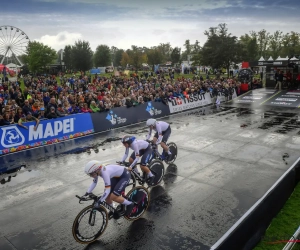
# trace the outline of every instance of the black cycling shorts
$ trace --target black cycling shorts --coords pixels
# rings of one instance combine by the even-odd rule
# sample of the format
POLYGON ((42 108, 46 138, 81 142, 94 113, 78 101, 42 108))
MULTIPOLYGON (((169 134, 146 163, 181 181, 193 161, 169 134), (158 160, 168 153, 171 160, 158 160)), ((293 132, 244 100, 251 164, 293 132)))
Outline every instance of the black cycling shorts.
MULTIPOLYGON (((163 138, 162 137, 162 142, 167 143, 168 140, 171 134, 171 130, 170 125, 166 130, 162 132, 163 138)), ((156 132, 154 136, 156 138, 160 137, 158 136, 158 132, 156 132)))
MULTIPOLYGON (((139 152, 140 158, 142 155, 141 161, 142 162, 140 162, 142 166, 144 166, 149 162, 151 161, 152 157, 152 149, 149 143, 149 146, 145 149, 140 150, 139 152)), ((134 161, 136 157, 135 152, 133 152, 130 157, 130 159, 131 157, 134 161)))
POLYGON ((115 194, 116 196, 120 196, 125 190, 125 189, 129 182, 130 178, 130 172, 126 169, 125 168, 121 176, 119 177, 117 177, 111 178, 111 193, 115 194))

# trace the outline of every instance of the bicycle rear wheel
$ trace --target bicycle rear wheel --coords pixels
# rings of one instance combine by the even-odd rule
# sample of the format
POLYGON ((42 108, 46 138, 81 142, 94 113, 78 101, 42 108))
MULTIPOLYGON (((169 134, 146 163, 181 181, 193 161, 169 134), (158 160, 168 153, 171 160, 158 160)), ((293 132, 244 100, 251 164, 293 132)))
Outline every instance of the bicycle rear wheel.
POLYGON ((168 164, 172 164, 171 163, 175 162, 175 161, 177 157, 177 145, 175 143, 171 142, 167 144, 171 153, 172 153, 172 157, 171 160, 166 160, 164 161, 168 164))
POLYGON ((78 242, 82 244, 87 244, 91 243, 96 240, 102 235, 106 228, 108 223, 108 215, 106 209, 102 206, 100 204, 100 208, 94 209, 93 205, 90 205, 79 212, 79 213, 75 219, 72 227, 72 231, 74 239, 78 242))
POLYGON ((155 174, 155 177, 153 181, 154 184, 150 186, 153 187, 159 184, 162 180, 165 173, 164 164, 159 160, 155 160, 150 163, 149 168, 151 171, 154 176, 155 174))
POLYGON ((141 186, 138 186, 129 191, 127 195, 126 194, 127 199, 133 201, 137 203, 133 209, 130 215, 126 216, 124 216, 124 218, 130 221, 133 221, 139 219, 144 213, 147 209, 149 205, 150 201, 150 196, 148 191, 145 187, 141 186))

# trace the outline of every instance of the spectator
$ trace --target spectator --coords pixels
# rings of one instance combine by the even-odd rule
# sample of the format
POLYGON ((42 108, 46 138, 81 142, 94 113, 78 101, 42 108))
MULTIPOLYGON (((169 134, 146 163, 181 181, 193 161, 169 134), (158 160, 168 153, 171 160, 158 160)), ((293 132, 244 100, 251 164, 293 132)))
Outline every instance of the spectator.
POLYGON ((43 107, 41 107, 39 112, 38 117, 39 120, 44 119, 46 118, 45 113, 45 108, 43 107))
POLYGON ((90 110, 91 108, 92 112, 96 113, 94 112, 99 112, 100 110, 100 108, 98 108, 95 101, 92 101, 90 105, 90 110))
POLYGON ((25 115, 27 115, 30 111, 30 113, 34 113, 33 112, 28 100, 25 100, 24 103, 23 109, 22 110, 25 115))
POLYGON ((93 111, 89 108, 88 107, 87 103, 84 103, 82 109, 81 107, 81 112, 86 113, 92 113, 93 111))
POLYGON ((57 118, 57 113, 56 115, 55 109, 56 108, 52 107, 50 108, 50 112, 47 116, 48 119, 53 119, 57 118))

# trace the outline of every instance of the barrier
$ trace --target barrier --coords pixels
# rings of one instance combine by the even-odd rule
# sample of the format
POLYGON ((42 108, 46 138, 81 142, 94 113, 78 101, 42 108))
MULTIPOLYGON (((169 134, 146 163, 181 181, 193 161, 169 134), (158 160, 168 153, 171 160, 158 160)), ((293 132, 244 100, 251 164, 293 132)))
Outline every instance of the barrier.
MULTIPOLYGON (((193 95, 189 95, 189 98, 182 98, 178 97, 169 102, 169 105, 170 113, 175 113, 184 111, 205 106, 206 106, 213 103, 212 102, 213 98, 211 93, 205 92, 207 93, 198 93, 193 95)), ((220 92, 219 91, 217 99, 215 100, 218 102, 225 102, 226 100, 224 93, 220 92)), ((235 89, 234 90, 234 94, 233 92, 232 98, 236 98, 237 96, 235 89)))
POLYGON ((170 114, 169 106, 159 102, 149 102, 147 103, 138 105, 138 106, 128 108, 124 107, 114 108, 107 112, 103 113, 92 113, 91 116, 94 127, 95 132, 100 132, 108 130, 115 128, 132 124, 144 121, 150 118, 156 118, 166 116, 170 114))
POLYGON ((66 140, 75 138, 89 134, 93 133, 94 129, 92 121, 90 114, 77 114, 55 119, 45 120, 41 120, 39 125, 36 131, 34 130, 35 122, 28 122, 23 124, 29 128, 26 129, 17 125, 17 124, 8 126, 0 127, 0 139, 1 137, 0 146, 0 155, 14 152, 22 150, 36 147, 50 144, 66 140))
POLYGON ((252 250, 261 239, 272 220, 282 208, 292 193, 299 179, 300 165, 300 158, 298 158, 296 162, 286 171, 272 187, 268 190, 264 196, 260 199, 245 213, 243 217, 238 220, 211 248, 213 250, 241 249, 248 250, 252 250))
POLYGON ((100 132, 123 126, 140 122, 152 117, 156 118, 169 115, 170 113, 168 106, 159 102, 149 102, 135 107, 127 108, 126 107, 114 108, 107 112, 99 113, 86 113, 66 116, 66 117, 48 120, 41 120, 39 125, 34 132, 35 122, 30 122, 24 123, 28 128, 28 130, 15 124, 15 125, 0 127, 0 155, 11 153, 40 146, 47 145, 87 135, 96 132, 100 132))

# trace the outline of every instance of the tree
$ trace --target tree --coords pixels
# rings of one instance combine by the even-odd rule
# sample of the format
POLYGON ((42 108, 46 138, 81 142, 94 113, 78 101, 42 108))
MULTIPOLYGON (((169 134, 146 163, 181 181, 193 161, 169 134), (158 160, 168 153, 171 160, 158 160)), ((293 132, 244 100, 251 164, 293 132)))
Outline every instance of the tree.
POLYGON ((95 67, 102 67, 109 66, 111 63, 111 53, 110 48, 106 45, 100 45, 98 46, 97 47, 94 56, 94 63, 95 67))
POLYGON ((143 48, 140 48, 134 45, 132 45, 132 49, 131 50, 127 50, 127 54, 129 55, 130 60, 130 64, 134 66, 137 70, 141 65, 143 63, 147 63, 147 55, 146 57, 143 48))
POLYGON ((190 40, 186 40, 184 44, 185 50, 182 54, 182 58, 183 60, 187 60, 188 55, 192 54, 191 53, 192 47, 190 43, 190 40))
POLYGON ((242 48, 241 49, 241 56, 244 62, 245 61, 253 61, 258 60, 258 48, 256 36, 251 36, 247 34, 240 36, 239 42, 242 48))
POLYGON ((123 67, 125 67, 130 63, 130 59, 128 54, 125 52, 124 53, 123 51, 122 56, 121 62, 120 62, 123 67))
POLYGON ((266 60, 267 55, 268 57, 267 47, 268 49, 270 35, 267 31, 263 29, 257 33, 257 41, 258 47, 259 57, 263 56, 266 60))
POLYGON ((66 67, 66 69, 73 69, 72 56, 72 49, 71 45, 66 45, 64 49, 63 56, 63 61, 66 67))
POLYGON ((74 46, 72 46, 72 54, 73 66, 75 70, 79 70, 86 71, 92 68, 93 64, 93 60, 92 62, 93 57, 93 53, 90 47, 90 46, 89 42, 85 41, 77 40, 79 41, 76 41, 74 46))
POLYGON ((122 55, 124 52, 124 50, 123 49, 119 49, 115 52, 114 56, 114 60, 113 62, 114 66, 119 66, 121 65, 122 55))
POLYGON ((47 65, 48 65, 54 62, 57 57, 56 51, 48 46, 38 42, 34 41, 33 42, 29 42, 29 43, 26 50, 27 54, 26 59, 26 64, 27 62, 29 68, 32 72, 36 72, 42 68, 45 70, 47 65))
POLYGON ((219 24, 218 27, 214 27, 210 29, 204 33, 207 37, 207 41, 206 42, 201 50, 201 61, 203 65, 209 65, 214 68, 218 68, 225 67, 229 71, 230 65, 237 62, 241 61, 241 46, 236 37, 231 35, 228 31, 226 24, 219 24))
POLYGON ((274 34, 269 36, 269 47, 270 53, 274 60, 279 56, 282 47, 283 39, 283 34, 282 32, 277 30, 277 31, 274 32, 274 34))
POLYGON ((176 47, 172 50, 171 57, 172 64, 175 64, 180 62, 181 48, 176 47))
POLYGON ((194 54, 198 54, 200 52, 201 46, 200 48, 200 43, 197 39, 195 42, 196 43, 192 45, 192 49, 191 53, 194 54))
POLYGON ((147 51, 147 56, 149 65, 154 65, 162 63, 164 57, 160 50, 157 48, 152 48, 147 51))
POLYGON ((157 47, 157 48, 160 52, 162 55, 162 61, 165 62, 170 61, 171 59, 170 57, 172 52, 172 48, 170 44, 171 43, 160 43, 157 47))

